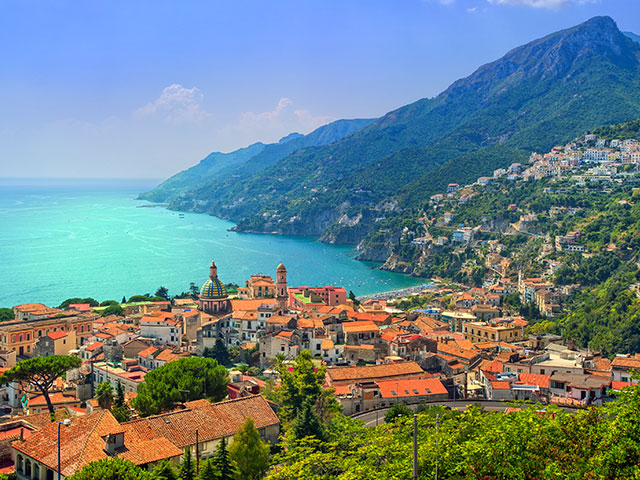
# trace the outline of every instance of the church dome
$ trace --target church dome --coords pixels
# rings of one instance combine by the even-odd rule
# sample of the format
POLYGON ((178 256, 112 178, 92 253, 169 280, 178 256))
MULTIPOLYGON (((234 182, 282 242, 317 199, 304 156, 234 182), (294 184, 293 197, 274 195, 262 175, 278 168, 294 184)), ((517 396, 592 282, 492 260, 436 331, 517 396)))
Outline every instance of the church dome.
POLYGON ((216 278, 214 279, 208 279, 202 286, 200 292, 200 298, 210 298, 214 299, 219 298, 227 298, 227 293, 223 284, 216 278))

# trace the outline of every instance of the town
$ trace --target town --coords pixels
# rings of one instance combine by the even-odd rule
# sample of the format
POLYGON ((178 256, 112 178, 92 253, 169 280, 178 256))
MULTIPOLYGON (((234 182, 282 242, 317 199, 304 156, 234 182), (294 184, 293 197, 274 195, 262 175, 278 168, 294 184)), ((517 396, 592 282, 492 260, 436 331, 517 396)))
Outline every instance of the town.
POLYGON ((47 398, 31 383, 16 380, 4 384, 0 395, 4 416, 0 429, 4 446, 1 472, 15 472, 20 479, 51 479, 58 468, 56 453, 42 447, 56 444, 56 423, 50 424, 51 407, 58 418, 67 418, 72 435, 63 435, 61 450, 73 449, 77 442, 90 442, 98 446, 78 458, 65 457, 61 474, 70 476, 91 461, 121 456, 149 469, 165 458, 176 462, 188 449, 200 460, 212 455, 221 439, 231 438, 250 416, 264 441, 276 444, 280 429, 277 406, 268 394, 281 383, 279 365, 293 365, 306 350, 316 367, 325 366, 324 388, 337 400, 344 415, 356 416, 386 410, 398 404, 408 405, 522 401, 558 405, 575 410, 613 400, 617 391, 634 382, 632 372, 640 367, 640 357, 620 353, 612 359, 565 342, 560 335, 527 333, 528 321, 504 300, 516 296, 523 303, 535 302, 541 311, 553 313, 561 295, 543 278, 501 278, 485 288, 432 284, 412 296, 428 296, 430 305, 403 311, 401 299, 358 299, 341 287, 288 286, 286 266, 277 265, 275 275, 255 274, 233 293, 227 291, 214 261, 209 267, 209 276, 197 294, 181 298, 128 302, 104 306, 70 302, 60 309, 36 303, 13 306, 14 318, 0 324, 0 360, 3 372, 28 359, 52 356, 77 356, 81 363, 53 381, 47 398), (134 409, 136 395, 150 373, 186 358, 206 357, 226 358, 229 380, 222 402, 185 401, 175 409, 142 416, 134 409), (105 386, 121 392, 126 413, 120 424, 99 397, 105 386), (230 418, 230 422, 216 423, 213 418, 230 418), (148 429, 153 434, 140 436, 140 429, 148 429), (195 434, 181 433, 184 424, 195 434))

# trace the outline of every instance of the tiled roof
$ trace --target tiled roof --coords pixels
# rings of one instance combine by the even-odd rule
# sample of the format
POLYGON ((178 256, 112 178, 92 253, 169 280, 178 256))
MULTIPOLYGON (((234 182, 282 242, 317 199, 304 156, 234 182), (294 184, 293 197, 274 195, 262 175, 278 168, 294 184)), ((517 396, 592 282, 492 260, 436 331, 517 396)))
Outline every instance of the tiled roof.
MULTIPOLYGON (((80 401, 77 397, 73 396, 65 395, 59 392, 49 393, 49 397, 53 405, 59 404, 70 403, 75 403, 80 401)), ((29 400, 29 407, 43 406, 47 405, 45 397, 43 395, 39 395, 30 399, 29 400)))
POLYGON ((511 386, 509 382, 505 381, 491 381, 492 388, 495 390, 510 390, 511 386))
POLYGON ((279 424, 279 420, 266 400, 260 395, 251 396, 212 404, 206 400, 199 400, 185 403, 186 409, 127 422, 122 425, 128 429, 132 429, 142 436, 149 438, 165 437, 179 448, 195 444, 195 433, 198 429, 200 443, 233 436, 245 420, 249 417, 253 419, 257 429, 279 424))
POLYGON ((391 398, 410 397, 441 394, 447 394, 447 390, 439 379, 431 378, 427 379, 419 379, 380 381, 376 382, 379 388, 382 398, 391 398))
POLYGON ((69 332, 63 331, 58 331, 54 332, 50 332, 48 335, 50 338, 54 340, 59 339, 65 337, 69 334, 69 332))
POLYGON ((407 375, 424 375, 424 370, 415 362, 410 361, 406 362, 402 362, 386 364, 366 366, 357 366, 328 368, 326 372, 327 378, 332 382, 359 381, 366 379, 383 379, 386 377, 393 377, 407 375))
POLYGON ((153 346, 151 346, 147 348, 138 353, 138 356, 144 358, 152 357, 155 352, 157 352, 158 348, 153 346))
POLYGON ((354 321, 352 322, 346 322, 342 324, 343 330, 347 333, 379 332, 379 327, 375 323, 371 321, 354 321))
POLYGON ((527 373, 520 373, 519 376, 518 384, 529 385, 535 385, 541 388, 549 388, 550 375, 537 374, 527 373))
POLYGON ((621 356, 616 356, 613 360, 611 364, 612 368, 617 369, 640 369, 640 358, 621 356))
MULTIPOLYGON (((104 437, 109 434, 124 432, 124 448, 116 452, 116 456, 130 460, 139 465, 181 455, 182 451, 165 438, 149 439, 130 428, 119 424, 108 410, 102 410, 92 414, 72 418, 69 426, 62 426, 60 430, 62 474, 66 477, 70 476, 79 470, 88 463, 109 457, 104 450, 105 442, 104 437)), ((57 470, 57 449, 53 448, 57 441, 58 424, 54 422, 47 425, 23 441, 14 442, 12 446, 17 450, 45 465, 53 470, 57 470)))
POLYGON ((232 307, 233 312, 240 310, 251 311, 257 311, 261 305, 276 305, 276 298, 266 298, 264 299, 251 300, 243 299, 234 299, 230 300, 232 307))
POLYGON ((163 349, 160 353, 155 356, 155 360, 166 362, 164 363, 169 363, 185 357, 190 356, 189 354, 184 352, 180 353, 177 353, 170 349, 163 349))
POLYGON ((104 343, 102 342, 97 341, 93 343, 87 346, 86 346, 85 350, 88 351, 94 351, 104 346, 104 343))

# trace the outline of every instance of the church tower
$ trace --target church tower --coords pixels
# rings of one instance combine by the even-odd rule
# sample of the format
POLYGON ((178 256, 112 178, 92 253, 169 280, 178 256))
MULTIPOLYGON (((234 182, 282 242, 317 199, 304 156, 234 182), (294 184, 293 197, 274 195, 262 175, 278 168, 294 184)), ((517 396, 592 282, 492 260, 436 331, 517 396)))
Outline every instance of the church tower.
POLYGON ((210 272, 209 278, 201 287, 199 298, 199 309, 209 314, 213 314, 214 315, 228 312, 230 308, 230 304, 227 293, 224 286, 218 278, 217 267, 213 260, 209 268, 210 272))
POLYGON ((277 266, 276 272, 276 297, 278 306, 282 311, 286 311, 288 304, 287 274, 286 267, 282 263, 277 266))

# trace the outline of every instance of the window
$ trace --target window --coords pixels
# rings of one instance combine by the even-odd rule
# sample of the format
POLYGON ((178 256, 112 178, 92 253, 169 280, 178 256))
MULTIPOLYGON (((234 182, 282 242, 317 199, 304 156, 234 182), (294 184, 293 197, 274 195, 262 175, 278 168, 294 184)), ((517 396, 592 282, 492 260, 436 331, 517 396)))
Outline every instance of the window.
POLYGON ((391 392, 393 396, 397 396, 397 395, 396 391, 392 390, 391 392))
POLYGON ((316 350, 320 350, 321 349, 321 345, 320 344, 316 344, 316 350))

